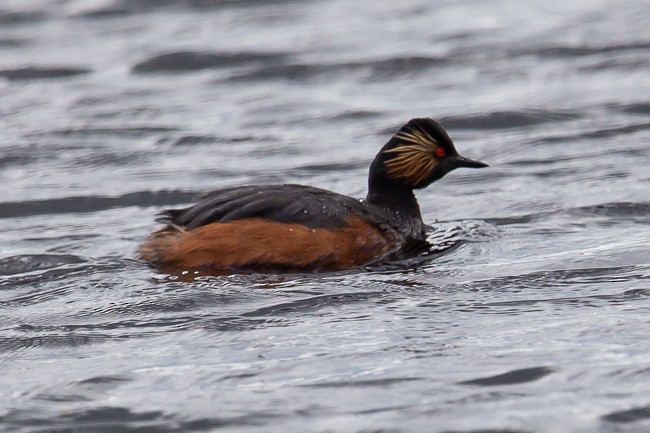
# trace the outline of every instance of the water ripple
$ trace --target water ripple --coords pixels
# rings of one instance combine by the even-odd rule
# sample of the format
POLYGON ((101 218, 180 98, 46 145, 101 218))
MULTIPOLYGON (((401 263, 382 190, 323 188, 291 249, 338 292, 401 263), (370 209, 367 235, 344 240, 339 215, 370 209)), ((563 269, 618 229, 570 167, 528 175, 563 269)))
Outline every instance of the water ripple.
POLYGON ((637 432, 649 430, 647 312, 650 307, 648 165, 648 48, 647 1, 629 0, 624 8, 610 2, 438 2, 247 0, 11 0, 0 2, 0 114, 4 141, 0 142, 0 370, 0 429, 15 431, 103 432, 282 431, 427 432, 464 433, 637 432), (297 182, 361 196, 366 188, 368 167, 382 144, 409 118, 426 116, 442 119, 461 154, 489 161, 489 170, 458 170, 419 193, 432 251, 402 262, 332 273, 287 275, 166 275, 131 257, 152 229, 159 209, 191 203, 196 194, 219 185, 297 182))
POLYGON ((56 79, 72 77, 74 76, 88 74, 92 72, 90 69, 74 67, 48 67, 31 66, 21 68, 0 70, 0 77, 10 80, 26 80, 49 79, 56 79))
POLYGON ((240 66, 263 63, 266 64, 284 60, 289 55, 286 53, 264 53, 248 52, 226 53, 214 53, 187 51, 181 51, 156 55, 133 66, 132 70, 136 73, 171 73, 198 71, 204 69, 228 67, 240 66))
POLYGON ((101 196, 91 196, 69 197, 41 200, 2 203, 0 210, 0 218, 13 218, 37 215, 94 212, 109 209, 132 206, 144 207, 155 206, 159 207, 190 202, 197 196, 198 192, 166 190, 167 191, 143 191, 130 193, 115 197, 101 196))
POLYGON ((498 375, 467 380, 459 383, 465 385, 492 386, 506 385, 510 385, 529 382, 536 381, 554 372, 553 369, 545 367, 535 367, 530 368, 514 370, 498 375))
POLYGON ((509 111, 451 117, 441 119, 441 123, 447 128, 452 129, 491 129, 518 128, 554 122, 574 120, 581 117, 578 113, 537 110, 538 111, 509 111))

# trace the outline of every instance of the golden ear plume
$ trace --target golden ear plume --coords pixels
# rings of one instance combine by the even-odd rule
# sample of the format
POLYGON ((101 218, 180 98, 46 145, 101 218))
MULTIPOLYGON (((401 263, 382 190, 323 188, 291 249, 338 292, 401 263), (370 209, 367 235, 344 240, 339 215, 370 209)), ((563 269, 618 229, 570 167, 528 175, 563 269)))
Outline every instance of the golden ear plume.
POLYGON ((416 186, 424 181, 431 173, 435 167, 438 161, 435 155, 435 151, 438 144, 436 140, 428 133, 423 130, 413 128, 407 131, 401 131, 394 136, 406 144, 384 151, 384 153, 394 153, 398 155, 384 162, 389 176, 395 179, 402 180, 413 186, 416 186))

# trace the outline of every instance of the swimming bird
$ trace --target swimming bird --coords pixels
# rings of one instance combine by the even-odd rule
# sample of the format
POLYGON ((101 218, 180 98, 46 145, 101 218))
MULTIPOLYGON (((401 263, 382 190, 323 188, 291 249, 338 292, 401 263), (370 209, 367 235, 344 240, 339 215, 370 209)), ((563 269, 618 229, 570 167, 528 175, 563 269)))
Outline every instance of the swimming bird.
POLYGON ((291 184, 240 186, 221 189, 204 194, 199 202, 187 208, 164 210, 159 219, 166 226, 151 234, 140 248, 140 257, 153 266, 168 272, 188 270, 218 274, 238 272, 257 272, 266 273, 334 271, 388 262, 418 255, 427 249, 426 230, 414 190, 424 188, 458 167, 482 168, 488 164, 458 155, 452 140, 440 124, 429 118, 416 118, 403 125, 381 149, 370 166, 367 198, 361 200, 314 187, 291 184))

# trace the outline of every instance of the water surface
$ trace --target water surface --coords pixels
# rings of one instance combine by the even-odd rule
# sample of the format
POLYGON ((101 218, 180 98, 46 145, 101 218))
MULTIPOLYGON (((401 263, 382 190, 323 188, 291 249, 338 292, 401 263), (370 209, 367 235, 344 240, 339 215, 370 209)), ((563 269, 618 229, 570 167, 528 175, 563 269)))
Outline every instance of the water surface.
POLYGON ((0 421, 5 431, 54 432, 172 431, 303 432, 650 432, 650 149, 650 22, 645 1, 401 1, 231 1, 9 0, 0 5, 0 377, 0 421), (153 271, 134 257, 138 245, 153 228, 157 211, 186 204, 202 191, 235 184, 304 183, 363 198, 369 162, 395 129, 413 116, 439 118, 464 155, 489 162, 489 170, 458 170, 418 195, 425 221, 435 226, 431 241, 457 243, 455 248, 424 262, 319 275, 238 275, 179 281, 153 271))

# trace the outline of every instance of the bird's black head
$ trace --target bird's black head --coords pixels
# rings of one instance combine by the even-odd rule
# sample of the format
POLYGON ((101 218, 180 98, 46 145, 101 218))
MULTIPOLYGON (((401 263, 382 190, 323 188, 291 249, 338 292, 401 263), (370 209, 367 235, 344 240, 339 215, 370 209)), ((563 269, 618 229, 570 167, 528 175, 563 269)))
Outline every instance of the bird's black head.
POLYGON ((369 179, 369 185, 370 191, 389 188, 408 189, 415 189, 424 188, 456 168, 463 167, 479 168, 488 166, 487 164, 460 156, 454 146, 453 142, 441 125, 429 118, 419 118, 411 120, 400 129, 377 154, 370 168, 369 179))

